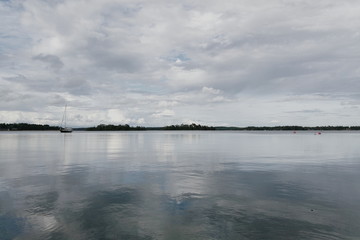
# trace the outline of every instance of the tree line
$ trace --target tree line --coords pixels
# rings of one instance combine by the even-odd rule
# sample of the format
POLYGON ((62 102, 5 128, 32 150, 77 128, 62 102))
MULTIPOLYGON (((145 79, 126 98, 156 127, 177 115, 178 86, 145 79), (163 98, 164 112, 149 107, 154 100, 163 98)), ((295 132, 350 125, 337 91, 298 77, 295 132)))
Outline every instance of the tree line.
MULTIPOLYGON (((214 127, 192 123, 193 124, 188 124, 170 125, 162 127, 155 127, 131 126, 127 124, 121 124, 117 125, 111 124, 101 124, 93 127, 83 128, 76 128, 73 130, 98 131, 133 131, 156 130, 215 130, 222 131, 227 130, 250 131, 312 131, 326 131, 330 130, 335 131, 356 130, 360 130, 360 126, 317 126, 313 127, 301 126, 271 126, 273 127, 265 126, 231 127, 219 126, 214 127)), ((36 130, 40 131, 51 130, 59 130, 60 126, 54 126, 37 124, 21 123, 0 123, 0 131, 13 131, 36 130)))
POLYGON ((303 126, 272 126, 274 127, 264 126, 259 127, 253 126, 250 126, 246 127, 242 127, 244 128, 236 127, 218 127, 215 129, 220 130, 234 130, 255 131, 307 131, 311 130, 318 131, 326 131, 331 130, 335 131, 356 130, 360 130, 360 126, 317 126, 313 127, 303 126))
POLYGON ((109 124, 111 125, 100 124, 99 126, 93 127, 85 128, 85 130, 90 131, 128 131, 135 130, 137 131, 142 130, 146 130, 146 128, 140 126, 132 127, 127 124, 121 125, 115 125, 109 124))
POLYGON ((202 125, 193 123, 192 124, 188 124, 174 125, 166 126, 161 129, 163 130, 216 130, 215 127, 202 125))
POLYGON ((19 130, 17 131, 32 130, 36 130, 40 131, 49 130, 57 130, 60 128, 56 126, 43 125, 37 124, 19 123, 0 123, 0 130, 5 131, 14 131, 19 130))

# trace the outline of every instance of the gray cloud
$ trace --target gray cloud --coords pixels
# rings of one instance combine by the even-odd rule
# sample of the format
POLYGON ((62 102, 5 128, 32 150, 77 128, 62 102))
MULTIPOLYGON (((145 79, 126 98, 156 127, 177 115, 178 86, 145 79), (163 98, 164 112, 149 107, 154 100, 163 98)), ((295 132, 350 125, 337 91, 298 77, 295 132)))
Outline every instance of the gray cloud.
POLYGON ((51 1, 29 0, 21 2, 14 1, 0 2, 0 45, 0 85, 7 117, 11 115, 11 110, 33 109, 46 104, 54 109, 38 112, 37 119, 50 119, 62 102, 79 108, 76 124, 81 125, 81 120, 89 124, 97 124, 100 118, 110 122, 123 121, 138 123, 143 121, 145 125, 161 125, 161 121, 174 124, 183 121, 199 120, 207 123, 237 125, 265 125, 274 123, 319 125, 354 121, 358 110, 349 106, 357 106, 360 72, 358 66, 359 59, 358 44, 360 39, 359 22, 360 3, 354 0, 338 1, 301 1, 285 2, 281 0, 259 1, 211 1, 195 3, 187 0, 179 3, 158 0, 142 2, 105 0, 101 1, 51 1), (323 113, 321 117, 311 120, 303 109, 315 109, 311 105, 323 113), (33 100, 24 102, 18 98, 30 95, 33 100))
POLYGON ((49 65, 53 70, 57 71, 61 69, 64 65, 63 63, 58 56, 52 55, 51 54, 47 55, 43 54, 39 54, 39 55, 33 57, 34 60, 38 60, 43 62, 49 64, 49 65))

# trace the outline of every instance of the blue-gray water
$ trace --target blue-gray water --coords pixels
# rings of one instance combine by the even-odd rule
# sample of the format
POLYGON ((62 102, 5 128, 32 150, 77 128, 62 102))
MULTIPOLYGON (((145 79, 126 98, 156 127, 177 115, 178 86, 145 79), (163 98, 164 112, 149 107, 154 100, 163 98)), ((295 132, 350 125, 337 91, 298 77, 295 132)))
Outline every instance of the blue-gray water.
POLYGON ((74 132, 68 135, 55 132, 0 132, 0 240, 65 239, 83 240, 96 239, 242 239, 360 239, 360 132, 326 132, 318 136, 311 132, 229 132, 150 131, 146 132, 74 132))

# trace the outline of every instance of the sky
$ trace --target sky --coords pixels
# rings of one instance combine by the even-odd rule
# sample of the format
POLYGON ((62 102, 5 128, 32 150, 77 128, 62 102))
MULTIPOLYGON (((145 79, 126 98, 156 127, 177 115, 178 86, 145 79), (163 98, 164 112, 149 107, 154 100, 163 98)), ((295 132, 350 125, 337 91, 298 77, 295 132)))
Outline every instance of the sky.
POLYGON ((67 105, 68 125, 76 127, 103 124, 127 124, 137 126, 163 126, 172 124, 193 123, 215 126, 260 126, 295 125, 311 126, 326 125, 360 125, 360 0, 234 0, 217 1, 133 0, 0 0, 0 122, 22 122, 55 125, 60 125, 65 105, 67 105))

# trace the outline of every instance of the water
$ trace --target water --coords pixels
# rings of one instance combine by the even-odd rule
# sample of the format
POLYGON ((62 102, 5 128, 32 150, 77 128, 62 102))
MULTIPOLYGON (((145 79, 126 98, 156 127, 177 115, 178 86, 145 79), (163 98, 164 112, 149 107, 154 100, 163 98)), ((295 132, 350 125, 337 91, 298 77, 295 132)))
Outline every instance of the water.
POLYGON ((360 150, 359 146, 360 132, 327 132, 317 136, 312 132, 224 132, 220 131, 204 132, 176 132, 143 132, 74 132, 70 134, 61 134, 57 132, 0 132, 0 239, 30 240, 35 239, 172 239, 335 239, 360 239, 360 150))

